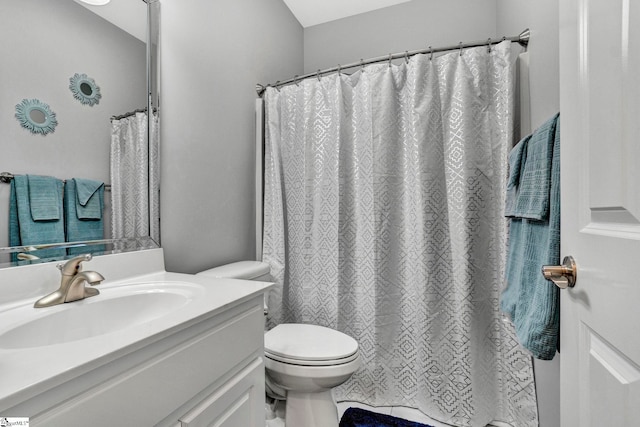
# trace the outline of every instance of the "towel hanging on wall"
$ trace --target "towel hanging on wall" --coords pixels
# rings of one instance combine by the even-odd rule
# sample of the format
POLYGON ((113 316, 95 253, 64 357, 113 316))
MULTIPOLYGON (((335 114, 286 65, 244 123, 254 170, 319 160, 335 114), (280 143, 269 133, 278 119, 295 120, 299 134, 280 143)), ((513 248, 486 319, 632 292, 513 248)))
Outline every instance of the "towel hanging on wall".
POLYGON ((559 114, 556 114, 533 133, 522 140, 514 147, 509 156, 510 169, 507 189, 506 214, 510 218, 506 276, 506 286, 501 296, 501 308, 513 321, 519 341, 534 357, 550 361, 555 355, 559 340, 559 289, 541 275, 542 265, 555 265, 559 263, 560 249, 560 133, 559 114))
MULTIPOLYGON (((61 243, 65 240, 63 216, 63 182, 55 177, 32 175, 16 175, 11 182, 9 218, 9 246, 26 246, 34 244, 61 243)), ((39 252, 39 258, 59 257, 65 255, 65 249, 47 249, 39 252)), ((17 261, 17 254, 12 254, 12 261, 17 261)))
MULTIPOLYGON (((65 189, 65 213, 66 241, 71 242, 104 239, 104 226, 103 217, 104 195, 104 182, 85 179, 74 178, 66 180, 65 189)), ((105 250, 104 245, 95 245, 88 247, 68 248, 69 255, 85 253, 89 251, 94 253, 105 250)))

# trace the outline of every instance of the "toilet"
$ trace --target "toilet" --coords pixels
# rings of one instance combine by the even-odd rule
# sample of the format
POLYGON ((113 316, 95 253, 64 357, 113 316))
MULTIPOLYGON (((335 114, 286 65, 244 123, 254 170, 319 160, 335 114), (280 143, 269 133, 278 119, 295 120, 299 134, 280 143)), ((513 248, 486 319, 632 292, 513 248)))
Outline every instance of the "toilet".
MULTIPOLYGON (((343 333, 323 326, 304 324, 281 324, 264 333, 265 352, 264 356, 267 394, 276 399, 286 399, 285 421, 286 427, 338 427, 338 414, 336 404, 332 395, 332 389, 348 380, 361 364, 357 341, 343 333)), ((265 281, 271 281, 269 265, 258 261, 240 261, 204 271, 197 274, 213 277, 265 281)), ((265 314, 268 307, 265 301, 265 314)))

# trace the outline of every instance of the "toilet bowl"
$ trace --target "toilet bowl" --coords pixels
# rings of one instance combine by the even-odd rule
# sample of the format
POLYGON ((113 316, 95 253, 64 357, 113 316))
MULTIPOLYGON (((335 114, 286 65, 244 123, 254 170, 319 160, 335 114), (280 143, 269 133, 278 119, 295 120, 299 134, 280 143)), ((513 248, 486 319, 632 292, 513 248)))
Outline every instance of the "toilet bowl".
MULTIPOLYGON (((285 422, 287 427, 338 427, 338 412, 331 390, 349 379, 361 364, 358 349, 358 343, 351 337, 333 329, 316 325, 287 323, 278 325, 264 334, 265 352, 264 356, 266 379, 266 389, 271 396, 280 399, 286 399, 285 422)), ((197 273, 208 276, 244 279, 248 280, 271 281, 268 264, 256 261, 242 261, 197 273)))

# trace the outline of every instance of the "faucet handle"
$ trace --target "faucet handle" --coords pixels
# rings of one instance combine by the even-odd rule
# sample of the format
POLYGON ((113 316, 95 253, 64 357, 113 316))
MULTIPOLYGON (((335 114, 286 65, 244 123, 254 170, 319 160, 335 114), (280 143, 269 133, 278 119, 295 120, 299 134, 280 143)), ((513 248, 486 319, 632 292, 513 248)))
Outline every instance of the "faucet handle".
POLYGON ((66 261, 67 262, 57 264, 56 267, 60 270, 62 275, 73 276, 81 270, 81 263, 84 261, 89 261, 93 258, 91 254, 85 254, 73 258, 66 261))

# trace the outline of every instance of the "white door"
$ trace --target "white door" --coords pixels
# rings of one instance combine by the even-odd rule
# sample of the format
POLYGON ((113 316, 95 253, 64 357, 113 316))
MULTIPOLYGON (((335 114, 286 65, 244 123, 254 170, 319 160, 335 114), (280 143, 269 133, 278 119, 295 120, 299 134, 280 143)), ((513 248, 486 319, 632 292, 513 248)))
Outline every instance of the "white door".
POLYGON ((562 427, 581 426, 640 426, 640 0, 560 0, 560 55, 562 202, 562 256, 573 255, 577 264, 577 282, 574 288, 561 291, 561 411, 562 427))

